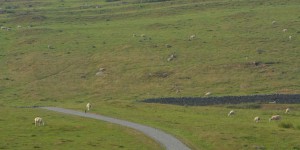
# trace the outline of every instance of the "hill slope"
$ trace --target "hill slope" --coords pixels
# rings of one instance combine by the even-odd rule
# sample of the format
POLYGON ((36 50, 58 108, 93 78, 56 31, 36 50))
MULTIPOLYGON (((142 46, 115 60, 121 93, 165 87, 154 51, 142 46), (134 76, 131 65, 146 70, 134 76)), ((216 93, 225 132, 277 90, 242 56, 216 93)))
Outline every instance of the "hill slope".
POLYGON ((288 116, 286 122, 270 124, 265 122, 257 126, 249 123, 257 113, 265 119, 289 105, 263 105, 256 110, 241 109, 241 117, 229 121, 219 114, 227 114, 227 107, 184 107, 153 104, 142 104, 135 101, 152 98, 177 97, 201 97, 208 92, 213 96, 224 96, 266 94, 300 94, 300 66, 299 39, 300 13, 298 0, 171 0, 167 1, 143 0, 122 0, 113 2, 94 0, 49 0, 45 1, 31 0, 8 0, 0 2, 0 43, 0 107, 27 105, 55 106, 82 109, 87 100, 93 104, 95 112, 153 126, 174 134, 195 149, 217 149, 223 146, 223 149, 244 149, 248 146, 263 145, 268 148, 293 149, 299 148, 298 142, 299 128, 299 109, 298 105, 292 105, 295 114, 288 116), (290 123, 294 126, 286 130, 281 127, 290 123), (289 139, 274 135, 287 135, 289 139), (225 132, 223 127, 229 127, 225 132))
POLYGON ((10 27, 11 31, 1 31, 1 40, 4 46, 1 51, 1 88, 8 98, 17 92, 20 99, 27 100, 40 100, 47 99, 64 100, 76 97, 87 97, 95 99, 101 94, 101 99, 119 98, 128 100, 170 96, 202 96, 205 92, 210 91, 217 95, 237 95, 269 93, 299 93, 299 43, 297 26, 299 26, 298 6, 296 1, 290 1, 284 5, 279 1, 179 1, 174 1, 147 3, 137 3, 130 1, 106 2, 88 1, 60 2, 54 1, 40 2, 30 1, 3 3, 6 13, 1 14, 1 26, 10 27), (97 77, 98 68, 105 68, 104 72, 97 77), (176 57, 170 61, 167 59, 172 55, 176 57), (196 35, 194 39, 189 40, 190 35, 196 35), (288 28, 287 32, 282 32, 284 28, 288 28), (273 19, 277 22, 272 24, 273 19), (293 37, 290 41, 289 35, 293 37))

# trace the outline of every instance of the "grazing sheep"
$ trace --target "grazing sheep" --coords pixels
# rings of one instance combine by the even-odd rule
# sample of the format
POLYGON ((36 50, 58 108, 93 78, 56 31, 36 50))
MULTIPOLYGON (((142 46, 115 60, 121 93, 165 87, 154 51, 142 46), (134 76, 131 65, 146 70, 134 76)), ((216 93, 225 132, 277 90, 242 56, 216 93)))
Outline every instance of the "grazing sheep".
POLYGON ((171 48, 172 46, 168 44, 165 44, 166 49, 167 48, 171 48))
POLYGON ((169 58, 168 57, 167 61, 171 61, 177 57, 173 54, 171 54, 169 58))
POLYGON ((39 125, 38 126, 44 125, 44 122, 42 118, 41 117, 37 117, 33 120, 35 121, 35 126, 39 125))
POLYGON ((1 30, 6 30, 7 28, 3 26, 1 26, 1 30))
POLYGON ((290 109, 288 108, 286 108, 285 112, 287 115, 290 111, 290 109))
POLYGON ((205 96, 207 96, 211 95, 211 92, 207 92, 206 94, 205 92, 205 96))
POLYGON ((292 36, 290 34, 289 39, 290 40, 292 40, 292 36))
POLYGON ((269 122, 271 122, 271 120, 280 120, 281 118, 281 116, 279 115, 273 115, 273 117, 272 115, 270 119, 269 117, 269 122))
POLYGON ((85 112, 85 114, 87 110, 88 112, 91 108, 91 104, 89 103, 87 103, 85 112))
POLYGON ((47 49, 52 49, 51 45, 46 46, 49 48, 47 49))
POLYGON ((235 112, 236 111, 232 110, 228 113, 228 116, 231 116, 235 114, 235 112))
POLYGON ((260 116, 259 118, 258 116, 254 118, 254 122, 258 123, 261 119, 260 120, 260 116))
POLYGON ((196 35, 191 35, 189 38, 189 40, 192 40, 196 38, 196 35))
POLYGON ((288 30, 286 29, 281 30, 284 32, 285 32, 288 30))
POLYGON ((276 104, 276 101, 271 101, 273 102, 269 102, 269 104, 276 104))

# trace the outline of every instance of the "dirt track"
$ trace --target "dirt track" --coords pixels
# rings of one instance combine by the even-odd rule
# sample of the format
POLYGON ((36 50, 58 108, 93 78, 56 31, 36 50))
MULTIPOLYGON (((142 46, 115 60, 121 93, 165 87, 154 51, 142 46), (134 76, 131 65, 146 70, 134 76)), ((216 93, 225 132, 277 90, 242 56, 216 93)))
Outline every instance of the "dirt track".
POLYGON ((87 113, 82 112, 68 109, 53 107, 38 107, 44 109, 58 112, 68 114, 75 115, 83 117, 91 118, 108 122, 121 125, 127 127, 132 128, 141 132, 160 143, 162 146, 166 148, 166 150, 191 150, 187 146, 173 136, 162 131, 154 128, 139 124, 123 120, 113 118, 95 114, 87 113))

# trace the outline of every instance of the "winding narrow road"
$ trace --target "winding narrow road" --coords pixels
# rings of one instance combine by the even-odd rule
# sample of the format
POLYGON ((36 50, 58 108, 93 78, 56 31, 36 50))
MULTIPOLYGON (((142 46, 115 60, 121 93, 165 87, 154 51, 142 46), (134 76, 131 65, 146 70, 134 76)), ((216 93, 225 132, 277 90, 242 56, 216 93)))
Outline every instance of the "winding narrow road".
POLYGON ((184 144, 173 136, 162 131, 154 128, 139 124, 123 120, 113 118, 95 114, 80 112, 82 111, 77 111, 68 109, 53 107, 39 107, 43 109, 44 109, 58 112, 68 114, 91 118, 108 122, 121 125, 127 127, 132 128, 141 132, 158 142, 163 145, 166 149, 167 150, 192 150, 189 148, 184 144))

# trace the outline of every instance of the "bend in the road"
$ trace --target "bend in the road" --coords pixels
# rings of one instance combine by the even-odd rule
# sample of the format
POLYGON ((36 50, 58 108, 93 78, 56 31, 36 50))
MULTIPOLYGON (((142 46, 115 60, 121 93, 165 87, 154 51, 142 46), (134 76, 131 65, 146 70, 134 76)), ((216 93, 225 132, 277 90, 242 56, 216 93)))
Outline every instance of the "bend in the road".
POLYGON ((102 115, 87 113, 82 112, 68 109, 53 107, 39 107, 41 108, 49 110, 63 113, 68 114, 91 118, 108 122, 121 125, 127 127, 132 128, 141 132, 155 140, 160 143, 168 150, 191 150, 187 146, 173 136, 162 131, 154 128, 139 124, 123 120, 113 118, 104 116, 102 115))

